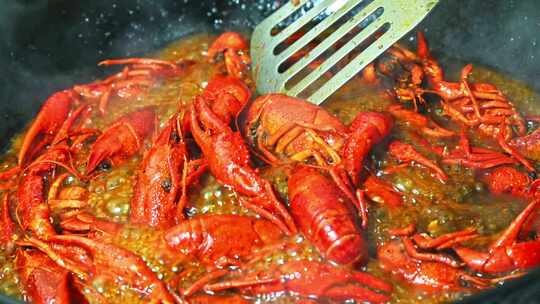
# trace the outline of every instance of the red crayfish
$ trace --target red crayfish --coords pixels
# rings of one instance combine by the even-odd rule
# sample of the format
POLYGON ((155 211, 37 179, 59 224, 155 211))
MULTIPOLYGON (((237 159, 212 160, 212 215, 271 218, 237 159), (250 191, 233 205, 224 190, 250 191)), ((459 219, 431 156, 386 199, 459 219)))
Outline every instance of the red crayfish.
POLYGON ((459 83, 445 81, 442 69, 430 53, 424 36, 420 31, 417 36, 418 44, 418 55, 432 90, 424 90, 428 93, 434 93, 441 97, 442 107, 445 115, 466 127, 478 129, 483 134, 496 140, 501 148, 517 160, 530 171, 536 171, 531 163, 507 142, 514 137, 514 129, 517 136, 524 136, 526 131, 525 121, 514 106, 500 90, 492 84, 484 83, 470 83, 468 78, 472 71, 472 65, 466 65, 461 72, 461 78, 459 83))
POLYGON ((379 142, 389 133, 393 123, 389 117, 381 113, 367 112, 360 112, 348 128, 338 119, 323 109, 306 101, 299 99, 277 94, 271 94, 260 97, 251 104, 247 110, 247 115, 244 132, 250 145, 262 154, 263 158, 273 165, 289 161, 303 161, 313 157, 318 165, 342 165, 355 184, 358 180, 358 176, 364 159, 373 145, 379 142))
POLYGON ((104 116, 111 96, 115 95, 124 99, 136 97, 147 91, 156 81, 156 78, 170 77, 181 74, 191 65, 191 61, 185 60, 178 62, 172 62, 164 60, 148 58, 126 58, 122 59, 110 59, 99 62, 99 66, 126 65, 123 70, 102 80, 97 81, 89 84, 77 85, 73 87, 73 91, 77 92, 80 96, 90 101, 97 100, 99 113, 104 116))
POLYGON ((49 97, 44 103, 39 112, 24 137, 22 145, 19 151, 18 160, 20 167, 26 161, 33 159, 38 153, 54 140, 58 132, 66 121, 71 111, 71 106, 77 98, 76 94, 70 90, 65 90, 56 93, 49 97))
POLYGON ((203 173, 206 166, 199 161, 188 161, 188 153, 181 129, 179 115, 174 115, 153 144, 151 149, 147 152, 139 167, 135 188, 135 192, 131 201, 130 214, 130 222, 135 223, 143 223, 153 227, 168 228, 183 218, 183 212, 186 202, 186 188, 194 178, 203 173))
MULTIPOLYGON (((131 252, 111 244, 76 235, 59 235, 51 237, 46 241, 33 238, 28 238, 20 242, 20 245, 36 248, 45 254, 60 267, 74 274, 74 284, 76 288, 85 290, 99 299, 103 297, 93 283, 98 284, 109 283, 124 284, 131 291, 136 293, 140 297, 149 301, 164 303, 174 303, 174 299, 167 289, 164 283, 150 269, 141 258, 131 252)), ((68 292, 64 289, 56 291, 58 296, 68 292)), ((60 289, 66 285, 59 285, 60 289)))
POLYGON ((271 94, 260 97, 250 104, 247 110, 245 124, 243 128, 248 142, 261 156, 265 160, 272 165, 287 163, 292 161, 299 162, 306 162, 314 160, 316 164, 328 169, 334 181, 360 211, 363 221, 361 226, 365 227, 367 223, 367 214, 362 206, 363 202, 361 192, 354 193, 359 181, 359 176, 365 159, 373 146, 383 140, 389 133, 393 124, 391 118, 383 113, 371 112, 360 112, 348 128, 341 121, 322 108, 300 99, 278 94, 271 94))
POLYGON ((87 162, 86 173, 87 175, 91 173, 101 164, 106 160, 110 161, 113 165, 117 165, 138 152, 142 146, 144 139, 154 131, 154 125, 156 118, 154 108, 148 107, 127 114, 121 117, 101 134, 92 146, 87 162))
POLYGON ((208 57, 212 63, 218 54, 223 54, 226 68, 229 75, 238 78, 240 78, 247 69, 251 61, 248 53, 249 45, 247 41, 238 33, 234 32, 226 32, 222 34, 213 42, 208 51, 208 57))
POLYGON ((473 287, 478 288, 484 288, 499 281, 516 276, 516 274, 505 275, 510 272, 529 269, 540 264, 540 255, 537 254, 540 242, 536 240, 517 242, 517 238, 531 215, 535 213, 540 201, 536 199, 521 212, 495 242, 490 245, 487 252, 480 252, 466 247, 461 243, 479 237, 474 229, 467 229, 432 238, 424 234, 414 234, 414 225, 392 231, 392 235, 401 237, 401 240, 391 240, 378 248, 378 255, 382 268, 428 292, 439 292, 443 290, 460 290, 473 287), (450 250, 456 253, 459 260, 449 255, 430 251, 450 250), (486 274, 491 275, 504 276, 492 278, 485 277, 486 274), (418 249, 429 250, 423 252, 418 249), (473 273, 480 273, 480 276, 473 273))
POLYGON ((356 221, 352 207, 352 203, 346 198, 333 181, 314 168, 300 166, 293 170, 288 182, 289 199, 291 212, 300 230, 315 246, 323 257, 335 263, 342 264, 349 264, 355 262, 364 263, 367 257, 367 247, 356 221))
POLYGON ((16 263, 22 283, 25 287, 28 298, 34 303, 71 303, 75 301, 73 293, 70 290, 70 276, 68 271, 57 264, 42 252, 35 250, 17 250, 16 263))
POLYGON ((207 264, 213 264, 220 267, 231 265, 237 265, 239 261, 248 257, 258 248, 263 248, 264 246, 276 244, 282 238, 282 233, 275 225, 268 221, 245 216, 233 215, 203 215, 186 220, 167 230, 164 238, 168 246, 179 254, 183 255, 191 259, 201 261, 207 264), (234 239, 234 243, 230 241, 234 239))
MULTIPOLYGON (((444 290, 451 291, 459 291, 472 288, 485 288, 489 285, 489 281, 483 279, 470 274, 458 267, 452 266, 438 261, 431 256, 426 257, 422 260, 415 255, 411 255, 406 248, 403 242, 399 240, 392 240, 378 248, 378 258, 383 269, 391 273, 398 278, 406 281, 425 292, 434 293, 439 293, 444 290)), ((408 246, 415 246, 409 243, 408 246)))
POLYGON ((191 131, 196 142, 201 149, 209 169, 218 181, 233 188, 241 194, 248 196, 251 200, 250 202, 244 201, 245 206, 275 223, 284 231, 289 234, 296 231, 295 225, 288 212, 283 205, 277 198, 269 182, 261 178, 249 164, 249 152, 240 134, 232 131, 229 126, 218 117, 209 107, 205 99, 197 97, 190 109, 191 117, 191 131))
POLYGON ((51 176, 54 171, 59 165, 67 169, 76 176, 78 176, 77 172, 66 164, 70 157, 68 148, 65 146, 56 146, 48 149, 46 153, 42 155, 29 165, 23 174, 17 190, 18 205, 16 211, 22 227, 25 230, 31 231, 36 237, 45 238, 56 234, 55 230, 50 219, 50 210, 47 202, 46 189, 46 179, 51 176))
POLYGON ((251 295, 287 292, 305 297, 312 297, 318 299, 328 299, 340 301, 353 300, 358 302, 383 303, 389 300, 387 293, 392 291, 392 286, 372 275, 362 272, 341 268, 318 262, 317 261, 289 261, 282 265, 278 265, 269 270, 241 275, 237 275, 223 282, 206 284, 203 288, 205 291, 212 292, 234 288, 238 288, 243 292, 251 295))
POLYGON ((537 213, 537 209, 540 204, 540 200, 535 198, 514 220, 495 242, 490 245, 487 252, 481 252, 461 246, 453 247, 456 254, 466 263, 469 268, 479 272, 493 274, 504 273, 516 270, 525 270, 540 265, 540 240, 537 239, 528 241, 518 242, 518 238, 520 233, 531 216, 537 213))

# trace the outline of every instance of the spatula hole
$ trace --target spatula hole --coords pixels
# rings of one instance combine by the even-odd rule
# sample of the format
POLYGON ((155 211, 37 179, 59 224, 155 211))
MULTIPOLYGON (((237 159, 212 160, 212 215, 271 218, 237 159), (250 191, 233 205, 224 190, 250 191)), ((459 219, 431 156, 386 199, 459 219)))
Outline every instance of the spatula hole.
MULTIPOLYGON (((370 0, 368 1, 362 1, 353 7, 340 18, 338 18, 323 31, 303 47, 300 49, 278 66, 278 72, 281 73, 285 72, 290 67, 291 67, 304 57, 309 55, 311 51, 320 45, 322 41, 323 41, 347 22, 349 21, 364 9, 369 4, 374 0, 370 0)), ((335 52, 340 49, 342 45, 346 42, 348 38, 352 38, 355 34, 354 29, 330 46, 321 56, 311 62, 310 65, 313 66, 313 62, 321 62, 335 52)), ((358 31, 365 27, 378 18, 384 13, 384 9, 380 7, 361 21, 356 27, 358 31)), ((300 36, 294 39, 281 44, 281 48, 285 49, 302 36, 300 36)), ((312 27, 303 29, 306 33, 313 28, 312 27)), ((333 7, 333 13, 339 8, 333 7)))
MULTIPOLYGON (((339 61, 332 67, 330 75, 324 75, 320 77, 304 90, 300 93, 300 97, 305 99, 309 99, 320 90, 326 82, 331 81, 335 77, 343 77, 346 75, 340 75, 340 73, 348 65, 358 56, 369 47, 376 44, 379 39, 387 32, 391 29, 391 24, 387 22, 380 26, 375 33, 374 33, 366 39, 355 48, 349 52, 349 54, 339 61)), ((359 75, 362 70, 354 71, 355 75, 359 75)), ((353 82, 358 79, 354 76, 349 82, 353 82)), ((347 86, 345 84, 345 89, 347 86)), ((346 92, 347 90, 342 91, 346 92)))
MULTIPOLYGON (((317 25, 329 15, 333 12, 334 7, 336 7, 336 3, 339 4, 344 1, 334 1, 336 2, 327 7, 323 9, 302 26, 294 32, 286 37, 283 37, 283 39, 273 50, 273 55, 278 55, 280 54, 296 41, 305 35, 309 30, 313 28, 317 25)), ((298 16, 294 19, 289 21, 289 23, 280 24, 283 28, 278 28, 274 27, 274 31, 283 31, 287 27, 292 26, 290 25, 300 17, 304 16, 305 13, 298 16)), ((317 5, 323 5, 322 1, 318 1, 312 4, 314 5, 309 9, 311 9, 317 5)), ((306 10, 307 13, 310 10, 306 10)), ((294 16, 294 14, 290 16, 294 16)), ((284 19, 286 20, 290 18, 284 19)))
POLYGON ((278 66, 278 72, 285 73, 300 60, 311 52, 328 37, 338 31, 350 28, 349 32, 337 33, 341 38, 328 46, 320 46, 326 48, 320 55, 313 59, 297 73, 290 78, 285 84, 285 89, 289 90, 294 87, 299 83, 307 76, 312 73, 316 73, 320 66, 325 70, 320 77, 305 89, 304 93, 308 95, 313 91, 313 87, 317 88, 323 83, 334 76, 337 73, 364 49, 373 43, 377 38, 388 30, 389 26, 381 25, 375 29, 369 31, 375 30, 372 35, 363 40, 357 41, 356 45, 351 46, 349 42, 371 24, 383 15, 384 11, 382 7, 373 10, 372 13, 360 20, 357 17, 356 26, 344 26, 346 22, 350 22, 351 19, 357 15, 366 4, 363 2, 353 8, 347 13, 333 23, 324 31, 315 38, 305 47, 301 49, 295 54, 278 66), (325 68, 326 60, 345 46, 352 52, 343 57, 329 68, 327 63, 325 68))
POLYGON ((318 3, 323 0, 310 0, 312 1, 307 1, 296 8, 293 13, 289 15, 281 21, 271 28, 270 35, 273 37, 277 35, 282 32, 285 28, 304 15, 312 9, 318 3))
MULTIPOLYGON (((279 43, 273 50, 273 55, 279 55, 295 42, 301 38, 321 22, 330 17, 351 0, 337 0, 319 13, 308 22, 292 34, 279 43)), ((306 53, 317 45, 317 41, 320 41, 322 37, 328 36, 333 30, 341 25, 359 12, 374 0, 361 0, 341 18, 337 18, 328 29, 312 40, 305 46, 291 57, 292 61, 290 61, 291 65, 303 56, 301 55, 306 53)), ((291 24, 283 24, 286 27, 291 24)))
POLYGON ((282 42, 280 43, 274 48, 273 53, 275 56, 280 54, 296 41, 306 34, 307 32, 321 22, 325 18, 326 12, 324 11, 318 15, 314 18, 310 20, 307 24, 303 26, 282 42))

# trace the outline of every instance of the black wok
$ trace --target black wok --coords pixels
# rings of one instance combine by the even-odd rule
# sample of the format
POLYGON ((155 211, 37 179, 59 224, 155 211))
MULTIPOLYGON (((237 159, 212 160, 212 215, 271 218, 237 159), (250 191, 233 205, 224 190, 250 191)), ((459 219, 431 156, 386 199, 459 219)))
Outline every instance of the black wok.
MULTIPOLYGON (((11 137, 22 128, 35 115, 42 101, 54 91, 79 83, 87 82, 102 75, 103 71, 96 67, 96 62, 106 58, 133 56, 147 53, 188 34, 204 31, 221 31, 225 29, 248 31, 264 17, 271 12, 279 1, 249 0, 208 1, 200 0, 123 0, 109 1, 43 0, 3 0, 0 9, 0 113, 2 121, 0 125, 0 147, 6 148, 11 137)), ((438 7, 418 28, 425 31, 432 47, 436 52, 448 54, 468 62, 484 64, 526 82, 540 92, 540 26, 540 0, 442 0, 438 7)), ((463 303, 540 303, 540 269, 510 283, 466 299, 463 303)), ((16 303, 9 299, 2 297, 0 302, 16 303)))

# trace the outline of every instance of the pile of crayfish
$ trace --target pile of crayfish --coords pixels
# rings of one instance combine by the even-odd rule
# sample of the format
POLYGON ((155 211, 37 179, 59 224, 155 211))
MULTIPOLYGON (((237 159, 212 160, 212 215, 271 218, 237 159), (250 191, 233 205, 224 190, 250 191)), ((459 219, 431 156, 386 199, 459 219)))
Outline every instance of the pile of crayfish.
POLYGON ((414 295, 454 298, 503 283, 540 264, 540 229, 537 222, 540 200, 536 170, 539 131, 532 129, 538 117, 521 115, 512 101, 493 84, 471 81, 472 65, 465 65, 458 81, 449 81, 419 32, 416 52, 396 44, 363 71, 348 85, 371 87, 385 106, 383 111, 359 111, 346 123, 324 107, 315 106, 308 101, 279 94, 256 96, 250 74, 249 44, 240 33, 225 32, 195 55, 172 59, 130 58, 101 61, 100 65, 122 67, 116 74, 91 83, 79 84, 48 97, 20 140, 15 140, 0 174, 1 203, 0 242, 4 257, 11 261, 22 297, 33 303, 245 303, 281 299, 303 303, 339 303, 347 301, 385 303, 405 298, 402 290, 414 291, 414 295), (514 200, 512 218, 498 228, 462 214, 462 223, 445 226, 434 211, 459 205, 464 214, 473 212, 465 207, 479 182, 493 200, 514 200), (129 207, 125 217, 103 216, 96 204, 94 186, 115 170, 134 167, 130 180, 129 207), (198 207, 201 194, 210 185, 226 195, 225 207, 198 207), (152 104, 151 94, 170 89, 166 102, 152 104), (443 193, 469 188, 458 203, 456 197, 443 193), (426 185, 439 195, 430 195, 418 190, 426 185), (410 178, 412 184, 399 183, 410 178))

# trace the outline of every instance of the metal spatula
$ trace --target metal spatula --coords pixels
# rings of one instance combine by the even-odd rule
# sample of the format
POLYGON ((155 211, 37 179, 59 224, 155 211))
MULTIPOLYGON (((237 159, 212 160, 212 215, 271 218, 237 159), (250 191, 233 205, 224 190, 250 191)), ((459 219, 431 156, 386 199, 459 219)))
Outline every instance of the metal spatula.
POLYGON ((256 27, 251 39, 251 53, 253 60, 253 68, 259 93, 264 94, 274 92, 279 92, 292 96, 305 95, 311 103, 320 104, 383 52, 412 29, 429 13, 439 0, 332 0, 305 1, 295 5, 292 1, 285 4, 256 27), (300 59, 290 64, 286 63, 292 60, 291 55, 303 54, 300 59), (317 59, 317 67, 310 70, 305 69, 317 59), (335 71, 339 65, 339 71, 328 77, 329 71, 335 71), (310 46, 311 48, 301 54, 302 50, 310 46), (321 61, 321 55, 328 55, 321 61), (335 46, 339 40, 340 46, 335 46))

